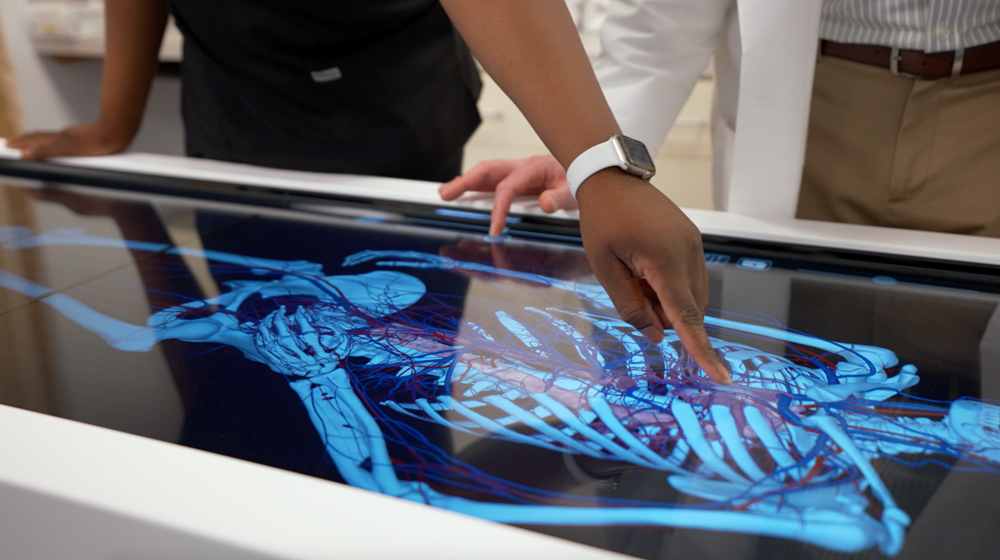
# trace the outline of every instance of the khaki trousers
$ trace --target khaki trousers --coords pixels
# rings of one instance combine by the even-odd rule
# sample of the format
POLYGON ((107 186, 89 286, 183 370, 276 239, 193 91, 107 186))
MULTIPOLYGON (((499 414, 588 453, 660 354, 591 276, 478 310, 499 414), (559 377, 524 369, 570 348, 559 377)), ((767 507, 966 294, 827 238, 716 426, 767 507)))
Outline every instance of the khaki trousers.
POLYGON ((13 69, 10 63, 2 31, 0 27, 0 137, 12 137, 23 133, 23 127, 21 111, 13 69))
POLYGON ((817 66, 802 187, 798 207, 798 218, 1000 237, 1000 70, 932 80, 914 79, 890 75, 890 70, 821 55, 817 66))

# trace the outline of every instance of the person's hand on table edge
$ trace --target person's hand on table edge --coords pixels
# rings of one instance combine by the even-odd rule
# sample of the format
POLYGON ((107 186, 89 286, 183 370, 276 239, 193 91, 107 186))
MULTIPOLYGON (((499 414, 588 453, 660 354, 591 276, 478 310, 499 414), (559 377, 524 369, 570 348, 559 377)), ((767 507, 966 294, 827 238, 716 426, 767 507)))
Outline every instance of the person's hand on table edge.
POLYGON ((597 278, 605 288, 622 319, 655 343, 663 342, 665 328, 673 328, 696 363, 717 383, 731 383, 731 376, 712 346, 703 323, 703 315, 708 303, 708 280, 700 232, 681 210, 650 183, 610 167, 593 175, 578 190, 581 235, 586 253, 597 278))
POLYGON ((576 209, 577 204, 567 186, 565 170, 552 155, 539 155, 519 160, 494 160, 481 162, 464 174, 442 185, 439 189, 440 198, 447 201, 455 200, 466 192, 495 192, 489 235, 494 236, 502 234, 511 205, 516 196, 538 194, 540 208, 549 214, 560 209, 576 209))
POLYGON ((21 150, 22 160, 37 161, 55 157, 76 156, 98 156, 120 152, 128 148, 132 139, 132 135, 119 132, 99 122, 95 122, 72 126, 57 132, 32 132, 19 137, 7 140, 7 147, 21 150))

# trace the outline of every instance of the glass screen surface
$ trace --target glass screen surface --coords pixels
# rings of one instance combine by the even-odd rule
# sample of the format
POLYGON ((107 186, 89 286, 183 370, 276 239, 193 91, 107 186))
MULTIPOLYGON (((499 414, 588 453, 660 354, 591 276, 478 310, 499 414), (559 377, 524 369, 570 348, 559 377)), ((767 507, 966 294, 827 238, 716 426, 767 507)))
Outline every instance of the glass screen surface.
POLYGON ((645 145, 640 142, 628 137, 623 136, 622 140, 626 148, 628 154, 634 161, 636 163, 648 169, 654 169, 654 163, 645 145))
POLYGON ((710 310, 707 321, 714 346, 733 371, 734 385, 719 388, 692 365, 673 335, 655 347, 619 320, 578 247, 551 243, 483 243, 482 235, 388 221, 383 215, 349 212, 329 217, 161 198, 153 201, 92 189, 43 188, 20 180, 0 189, 0 343, 6 358, 0 376, 0 402, 284 468, 645 558, 941 558, 995 558, 1000 491, 998 283, 976 291, 930 285, 911 277, 861 274, 722 246, 709 246, 710 310))

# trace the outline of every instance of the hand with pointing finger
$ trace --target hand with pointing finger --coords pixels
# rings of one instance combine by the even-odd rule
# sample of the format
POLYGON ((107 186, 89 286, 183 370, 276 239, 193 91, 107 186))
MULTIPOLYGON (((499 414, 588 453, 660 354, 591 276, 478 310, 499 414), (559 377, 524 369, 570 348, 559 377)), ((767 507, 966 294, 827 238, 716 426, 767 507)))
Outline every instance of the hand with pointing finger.
MULTIPOLYGON (((596 276, 605 288, 623 319, 656 343, 662 342, 664 329, 675 328, 691 357, 712 379, 720 383, 730 383, 730 375, 712 348, 702 322, 703 314, 708 301, 708 282, 699 232, 686 216, 664 195, 649 183, 615 169, 607 169, 589 178, 580 188, 581 231, 586 252, 596 276)), ((498 160, 482 162, 464 175, 442 186, 439 191, 443 199, 452 200, 467 192, 496 191, 490 235, 502 234, 512 200, 521 194, 539 194, 540 207, 547 212, 578 206, 568 189, 563 167, 552 156, 535 156, 521 160, 498 160)))
POLYGON ((496 236, 503 232, 511 205, 515 197, 521 195, 539 195, 539 207, 548 214, 560 209, 576 209, 577 205, 570 192, 566 182, 565 170, 552 155, 540 155, 518 160, 495 160, 481 162, 466 173, 441 186, 439 192, 442 198, 447 201, 454 200, 466 192, 495 192, 489 235, 496 236))
POLYGON ((711 345, 703 324, 703 315, 708 302, 708 280, 700 233, 683 212, 650 183, 613 168, 596 173, 584 182, 579 190, 581 234, 586 252, 596 276, 606 290, 622 319, 655 343, 662 342, 664 329, 671 328, 675 330, 693 360, 717 383, 731 383, 731 376, 711 345))

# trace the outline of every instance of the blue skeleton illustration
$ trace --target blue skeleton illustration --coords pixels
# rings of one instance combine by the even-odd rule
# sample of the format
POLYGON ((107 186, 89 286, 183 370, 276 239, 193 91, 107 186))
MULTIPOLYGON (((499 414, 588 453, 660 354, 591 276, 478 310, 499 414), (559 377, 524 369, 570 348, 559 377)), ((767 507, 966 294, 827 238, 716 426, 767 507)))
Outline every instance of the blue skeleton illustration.
POLYGON ((354 486, 500 522, 575 525, 632 524, 734 531, 793 539, 849 553, 876 546, 888 556, 900 551, 909 522, 871 462, 880 457, 915 465, 939 457, 959 458, 985 471, 1000 471, 1000 407, 970 399, 938 404, 906 398, 900 392, 920 382, 914 365, 900 365, 892 350, 829 341, 775 327, 706 316, 706 323, 717 335, 711 342, 733 372, 733 385, 717 386, 689 360, 672 330, 661 345, 653 345, 619 319, 602 287, 416 252, 366 251, 347 257, 344 268, 372 262, 381 269, 356 275, 324 275, 320 265, 100 238, 65 229, 36 235, 22 228, 0 228, 0 240, 8 250, 56 243, 113 246, 175 253, 191 252, 212 261, 240 266, 259 278, 229 282, 224 295, 157 310, 142 327, 112 319, 66 296, 0 270, 0 285, 38 298, 122 351, 148 351, 159 339, 226 344, 281 374, 300 397, 340 474, 354 486), (544 503, 544 492, 503 481, 449 456, 408 425, 393 419, 401 415, 481 436, 661 470, 673 489, 706 501, 699 505, 624 501, 604 506, 572 505, 573 497, 563 496, 559 506, 544 503), (449 304, 431 302, 424 282, 400 268, 482 273, 535 285, 538 305, 513 310, 493 309, 484 316, 464 316, 457 327, 433 318, 449 304), (722 339, 723 334, 784 343, 784 357, 722 339), (261 318, 245 313, 249 301, 270 299, 284 303, 261 318), (489 492, 502 499, 480 502, 441 488, 489 492), (545 297, 550 292, 573 292, 581 303, 574 307, 545 297), (407 460, 391 456, 388 443, 404 444, 412 457, 407 460))

